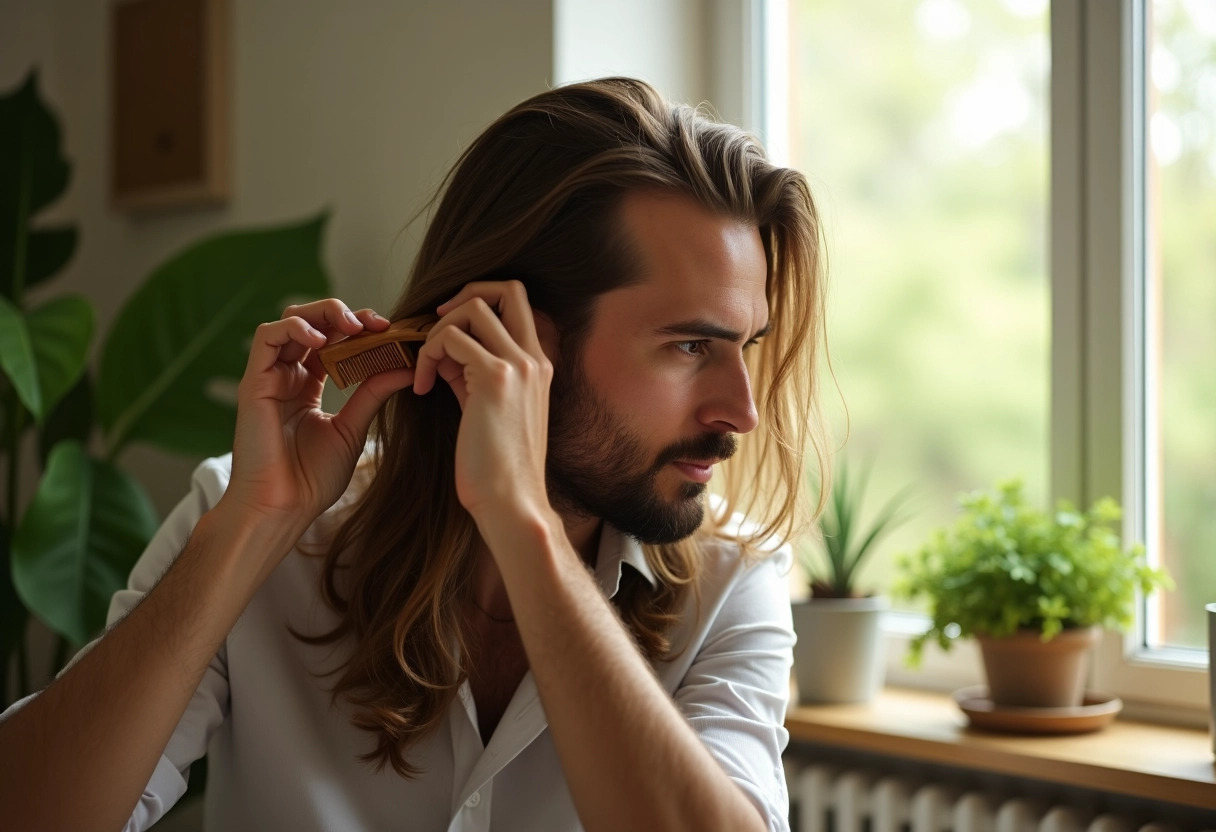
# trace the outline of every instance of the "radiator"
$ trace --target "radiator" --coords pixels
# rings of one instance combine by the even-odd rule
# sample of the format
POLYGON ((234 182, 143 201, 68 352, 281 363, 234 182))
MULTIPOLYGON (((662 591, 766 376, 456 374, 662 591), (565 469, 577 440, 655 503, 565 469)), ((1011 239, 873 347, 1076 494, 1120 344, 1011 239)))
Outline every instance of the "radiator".
POLYGON ((1082 806, 1050 805, 1035 797, 974 790, 941 782, 920 780, 911 776, 853 767, 811 764, 790 777, 791 817, 795 819, 794 832, 1184 832, 1183 828, 1166 821, 1126 817, 1108 813, 1098 815, 1082 806))

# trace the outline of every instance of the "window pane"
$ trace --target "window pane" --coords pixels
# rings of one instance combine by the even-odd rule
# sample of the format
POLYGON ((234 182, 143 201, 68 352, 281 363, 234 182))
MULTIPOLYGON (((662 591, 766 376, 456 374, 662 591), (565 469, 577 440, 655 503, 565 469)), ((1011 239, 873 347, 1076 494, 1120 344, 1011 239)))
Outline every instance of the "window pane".
POLYGON ((862 578, 872 588, 889 586, 895 554, 917 548, 934 528, 954 519, 958 492, 991 487, 1004 478, 1023 476, 1030 499, 1041 505, 1048 495, 1049 410, 1048 149, 1049 46, 1047 0, 1007 0, 977 3, 946 0, 790 0, 790 163, 807 172, 825 218, 830 262, 829 345, 841 397, 836 397, 832 378, 823 379, 838 445, 849 433, 843 456, 852 463, 874 460, 869 507, 872 511, 907 483, 916 489, 915 519, 890 538, 862 578))
POLYGON ((1147 264, 1160 318, 1150 322, 1150 344, 1157 354, 1145 365, 1156 370, 1157 419, 1161 434, 1147 445, 1157 449, 1160 529, 1155 530, 1162 560, 1179 586, 1159 600, 1149 634, 1153 645, 1201 647, 1207 643, 1203 604, 1216 601, 1216 4, 1210 0, 1153 0, 1148 7, 1149 49, 1146 62, 1147 264))

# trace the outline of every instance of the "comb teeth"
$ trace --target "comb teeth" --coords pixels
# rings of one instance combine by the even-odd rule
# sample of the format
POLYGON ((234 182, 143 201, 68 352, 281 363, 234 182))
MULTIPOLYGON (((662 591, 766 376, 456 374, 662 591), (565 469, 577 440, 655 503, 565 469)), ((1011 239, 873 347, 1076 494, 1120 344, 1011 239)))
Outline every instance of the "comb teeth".
POLYGON ((377 373, 412 366, 412 361, 401 344, 395 342, 384 344, 338 362, 337 366, 345 383, 342 386, 358 383, 377 373))

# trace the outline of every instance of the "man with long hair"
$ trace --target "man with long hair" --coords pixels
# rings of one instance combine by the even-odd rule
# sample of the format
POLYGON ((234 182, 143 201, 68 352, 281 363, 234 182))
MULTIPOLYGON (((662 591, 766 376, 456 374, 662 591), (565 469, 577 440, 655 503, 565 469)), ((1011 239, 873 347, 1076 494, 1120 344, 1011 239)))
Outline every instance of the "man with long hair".
POLYGON ((192 763, 209 754, 205 825, 214 830, 740 830, 789 829, 781 759, 793 637, 783 574, 791 562, 786 540, 805 522, 803 448, 823 457, 814 383, 823 324, 822 246, 816 210, 803 176, 770 163, 755 140, 626 78, 551 89, 513 108, 478 137, 450 173, 405 289, 388 318, 329 299, 293 307, 257 329, 240 389, 233 453, 198 466, 190 493, 169 517, 110 606, 110 626, 44 692, 14 705, 0 724, 0 798, 5 820, 20 829, 145 829, 183 795, 192 763), (374 374, 331 416, 320 409, 325 374, 315 351, 328 343, 428 312, 438 317, 412 367, 374 374))

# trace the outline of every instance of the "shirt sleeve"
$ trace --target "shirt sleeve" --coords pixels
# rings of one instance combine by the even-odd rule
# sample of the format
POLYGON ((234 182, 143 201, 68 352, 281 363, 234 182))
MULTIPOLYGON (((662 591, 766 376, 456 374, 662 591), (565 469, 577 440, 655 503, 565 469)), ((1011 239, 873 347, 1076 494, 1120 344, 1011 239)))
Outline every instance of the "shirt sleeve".
POLYGON ((790 695, 790 676, 795 638, 785 576, 792 563, 792 552, 784 546, 755 565, 744 569, 720 608, 699 651, 674 699, 688 722, 725 771, 759 809, 772 832, 789 832, 789 800, 781 757, 790 737, 783 723, 790 695))
MULTIPOLYGON (((205 672, 123 831, 142 832, 162 817, 186 792, 191 764, 205 754, 210 736, 228 715, 229 697, 226 647, 222 645, 205 672)), ((203 461, 194 471, 189 494, 176 506, 154 536, 130 573, 127 587, 114 593, 108 610, 106 628, 107 633, 129 612, 160 579, 180 553, 199 518, 217 503, 227 485, 230 473, 231 455, 203 461)), ((103 634, 80 650, 60 672, 60 677, 100 641, 103 634)), ((35 698, 34 694, 15 703, 0 716, 0 722, 35 698)))

